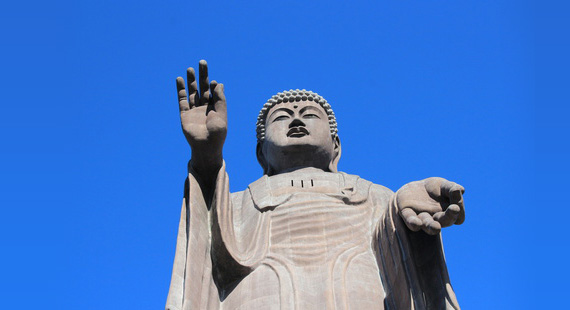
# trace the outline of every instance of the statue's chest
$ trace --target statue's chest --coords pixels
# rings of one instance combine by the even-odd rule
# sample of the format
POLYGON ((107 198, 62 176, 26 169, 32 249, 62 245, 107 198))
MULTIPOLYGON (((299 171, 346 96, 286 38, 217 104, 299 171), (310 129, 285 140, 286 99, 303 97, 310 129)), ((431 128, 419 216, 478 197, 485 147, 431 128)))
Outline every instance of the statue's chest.
POLYGON ((286 259, 295 265, 314 265, 330 263, 342 253, 350 249, 370 247, 372 235, 372 214, 374 208, 367 199, 368 187, 357 189, 357 177, 338 173, 305 171, 301 173, 295 172, 263 178, 251 184, 249 188, 256 208, 266 216, 269 224, 270 255, 286 259))
POLYGON ((282 192, 289 197, 269 213, 270 221, 270 251, 274 254, 288 259, 296 265, 313 265, 326 264, 334 260, 339 254, 354 248, 364 248, 369 247, 372 235, 371 221, 373 208, 365 202, 354 204, 347 203, 341 188, 333 181, 326 183, 321 180, 310 179, 300 180, 293 179, 293 186, 288 185, 296 191, 292 194, 287 194, 287 189, 282 188, 276 189, 274 193, 282 192), (298 183, 302 188, 295 188, 298 183))

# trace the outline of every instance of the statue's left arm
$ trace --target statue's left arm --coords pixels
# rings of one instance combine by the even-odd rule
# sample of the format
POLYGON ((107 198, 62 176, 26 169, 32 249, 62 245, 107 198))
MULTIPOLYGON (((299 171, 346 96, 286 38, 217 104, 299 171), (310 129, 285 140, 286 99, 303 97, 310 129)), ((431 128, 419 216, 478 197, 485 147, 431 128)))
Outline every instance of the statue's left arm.
POLYGON ((459 185, 441 178, 429 178, 424 180, 409 183, 393 194, 388 205, 380 219, 377 229, 379 260, 383 283, 386 293, 386 305, 388 309, 459 309, 458 303, 450 283, 444 255, 440 232, 441 228, 463 223, 465 216, 463 198, 464 189, 459 185))
MULTIPOLYGON (((166 310, 215 308, 216 301, 211 292, 216 290, 212 276, 211 248, 214 243, 212 239, 212 207, 216 196, 230 197, 222 151, 227 132, 227 109, 223 85, 214 81, 209 82, 207 63, 203 59, 199 64, 199 85, 193 68, 188 68, 187 73, 188 88, 182 76, 176 79, 180 118, 183 132, 191 148, 191 158, 188 165, 188 176, 185 187, 171 283, 167 300, 166 310)), ((225 200, 217 204, 229 208, 230 202, 225 200)))

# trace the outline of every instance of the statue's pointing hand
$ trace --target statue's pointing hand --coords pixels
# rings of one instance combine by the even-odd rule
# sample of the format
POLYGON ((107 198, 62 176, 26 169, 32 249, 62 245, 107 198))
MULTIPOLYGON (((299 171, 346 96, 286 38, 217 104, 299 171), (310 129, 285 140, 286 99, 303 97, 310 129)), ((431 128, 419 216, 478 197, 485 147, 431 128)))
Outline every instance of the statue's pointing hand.
POLYGON ((435 235, 439 233, 442 227, 446 227, 456 224, 462 224, 465 219, 465 215, 463 198, 464 188, 460 185, 442 178, 437 177, 434 177, 423 180, 409 183, 405 185, 397 191, 395 199, 396 205, 401 216, 404 222, 409 229, 413 231, 417 231, 422 230, 431 235, 435 235))
POLYGON ((184 78, 180 77, 176 78, 180 114, 182 127, 185 136, 192 150, 192 156, 191 163, 196 167, 200 167, 204 170, 215 170, 221 166, 222 162, 222 150, 227 132, 227 110, 226 101, 223 84, 219 84, 215 81, 209 83, 207 62, 202 59, 199 64, 199 88, 196 79, 194 68, 190 67, 187 71, 188 93, 186 91, 184 78))

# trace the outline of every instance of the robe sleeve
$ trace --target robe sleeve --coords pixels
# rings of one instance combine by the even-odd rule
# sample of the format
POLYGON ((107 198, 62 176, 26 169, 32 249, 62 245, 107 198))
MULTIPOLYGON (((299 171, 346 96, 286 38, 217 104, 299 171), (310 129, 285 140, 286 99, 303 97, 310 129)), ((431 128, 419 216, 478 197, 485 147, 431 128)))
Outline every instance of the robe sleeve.
POLYGON ((229 181, 224 162, 217 175, 213 197, 211 204, 207 205, 194 172, 189 167, 189 174, 185 184, 185 193, 183 201, 171 282, 165 310, 219 309, 222 301, 232 289, 234 285, 251 271, 251 266, 256 264, 264 255, 267 248, 268 224, 266 216, 260 213, 254 206, 249 192, 229 193, 229 181))
MULTIPOLYGON (((171 282, 166 304, 166 310, 211 309, 217 309, 216 288, 212 277, 211 248, 211 212, 206 203, 199 184, 195 177, 195 173, 190 167, 187 179, 186 179, 177 239, 171 282)), ((224 183, 227 179, 224 163, 217 176, 216 184, 224 183)))
POLYGON ((397 193, 392 195, 379 220, 377 227, 378 262, 386 296, 385 309, 414 309, 419 310, 430 309, 460 309, 453 290, 450 283, 440 234, 432 236, 422 232, 413 232, 406 227, 397 210, 396 199, 397 193))

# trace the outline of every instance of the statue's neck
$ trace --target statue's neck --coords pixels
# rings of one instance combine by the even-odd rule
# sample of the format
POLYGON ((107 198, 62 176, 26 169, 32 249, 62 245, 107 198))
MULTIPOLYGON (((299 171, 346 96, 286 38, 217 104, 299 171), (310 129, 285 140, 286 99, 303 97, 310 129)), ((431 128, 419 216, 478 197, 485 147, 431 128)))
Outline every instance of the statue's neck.
POLYGON ((330 172, 330 171, 314 167, 298 166, 300 167, 293 167, 281 170, 282 171, 271 173, 271 172, 267 175, 270 176, 282 174, 288 173, 301 174, 307 173, 324 172, 330 172))

